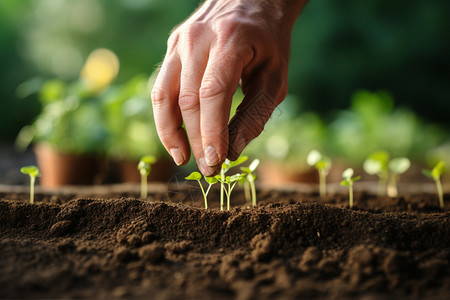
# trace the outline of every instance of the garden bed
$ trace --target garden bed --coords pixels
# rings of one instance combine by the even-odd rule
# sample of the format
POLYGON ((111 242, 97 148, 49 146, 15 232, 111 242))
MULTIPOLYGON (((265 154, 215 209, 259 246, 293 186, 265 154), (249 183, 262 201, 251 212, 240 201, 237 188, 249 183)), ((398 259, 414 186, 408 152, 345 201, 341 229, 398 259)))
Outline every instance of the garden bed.
POLYGON ((349 210, 345 192, 331 186, 331 195, 321 199, 311 186, 279 189, 265 187, 258 190, 259 206, 253 210, 245 203, 242 191, 236 191, 231 211, 218 211, 218 191, 214 190, 209 202, 211 209, 203 210, 201 194, 188 186, 172 185, 150 185, 148 201, 138 200, 138 186, 125 185, 90 188, 67 188, 50 191, 37 189, 36 204, 27 204, 28 196, 26 187, 0 186, 0 288, 2 298, 106 298, 201 299, 362 299, 446 299, 450 293, 450 248, 449 195, 446 193, 444 210, 439 209, 437 196, 424 190, 393 199, 379 199, 369 192, 355 191, 355 209, 349 210))

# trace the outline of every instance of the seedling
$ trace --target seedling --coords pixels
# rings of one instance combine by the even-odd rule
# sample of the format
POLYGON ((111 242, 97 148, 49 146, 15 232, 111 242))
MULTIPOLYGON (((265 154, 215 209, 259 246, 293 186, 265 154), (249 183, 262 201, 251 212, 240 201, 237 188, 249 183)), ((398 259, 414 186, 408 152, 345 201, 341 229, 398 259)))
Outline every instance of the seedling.
POLYGON ((148 155, 142 157, 137 167, 140 173, 141 177, 141 198, 143 199, 147 199, 147 186, 148 186, 147 182, 147 178, 151 171, 151 165, 155 163, 157 159, 153 156, 148 155))
POLYGON ((379 178, 378 183, 378 187, 377 192, 380 197, 386 195, 386 187, 388 179, 389 173, 389 154, 384 151, 378 151, 373 153, 364 161, 363 168, 365 172, 371 175, 377 175, 379 178))
POLYGON ((198 183, 201 189, 204 199, 205 209, 208 209, 207 196, 212 186, 213 185, 219 181, 214 177, 204 177, 206 182, 210 185, 208 187, 206 191, 206 193, 202 185, 201 181, 202 175, 198 172, 192 172, 191 174, 184 178, 187 180, 196 180, 198 183))
POLYGON ((238 160, 232 161, 231 161, 227 159, 225 161, 222 165, 221 170, 219 175, 215 176, 221 184, 220 193, 220 210, 223 211, 224 201, 224 192, 226 192, 225 184, 226 182, 226 178, 225 174, 232 168, 241 164, 247 160, 249 158, 246 156, 242 156, 237 159, 238 160))
POLYGON ((34 190, 35 180, 40 174, 39 170, 36 166, 32 165, 33 166, 26 166, 21 168, 20 171, 24 174, 29 175, 30 179, 30 203, 33 204, 34 202, 34 190))
POLYGON ((238 173, 231 176, 226 176, 224 181, 220 181, 222 180, 220 175, 215 176, 215 177, 217 180, 225 185, 226 183, 227 187, 223 189, 227 197, 227 210, 230 210, 230 206, 231 194, 236 184, 243 178, 244 174, 242 174, 238 173))
POLYGON ((388 185, 387 189, 387 193, 389 197, 398 197, 397 183, 400 175, 407 171, 410 167, 411 163, 409 159, 404 157, 399 157, 401 158, 396 158, 392 159, 389 163, 390 176, 388 185))
MULTIPOLYGON (((253 174, 260 162, 258 158, 252 161, 252 163, 248 166, 250 167, 241 167, 241 171, 243 172, 242 177, 240 181, 244 183, 244 187, 246 187, 250 186, 251 192, 251 197, 252 207, 256 207, 257 203, 256 194, 255 183, 254 183, 257 177, 256 174, 253 174)), ((246 198, 248 197, 247 193, 249 192, 247 190, 246 194, 246 198)))
POLYGON ((328 157, 324 156, 317 150, 311 150, 308 155, 307 157, 307 161, 308 165, 313 166, 318 170, 320 182, 319 187, 321 197, 326 195, 326 177, 328 174, 331 167, 331 161, 328 157))
POLYGON ((440 178, 442 174, 446 172, 446 166, 444 162, 445 161, 439 161, 434 167, 434 168, 430 170, 424 169, 422 171, 424 175, 434 180, 436 184, 438 193, 440 207, 441 207, 442 210, 444 208, 443 191, 441 182, 440 178))
POLYGON ((347 168, 349 169, 344 170, 342 174, 342 178, 343 176, 344 180, 342 180, 340 184, 343 186, 348 186, 349 188, 349 207, 352 208, 353 206, 353 183, 361 178, 359 177, 361 176, 357 176, 353 178, 352 178, 354 174, 354 170, 351 168, 347 168))

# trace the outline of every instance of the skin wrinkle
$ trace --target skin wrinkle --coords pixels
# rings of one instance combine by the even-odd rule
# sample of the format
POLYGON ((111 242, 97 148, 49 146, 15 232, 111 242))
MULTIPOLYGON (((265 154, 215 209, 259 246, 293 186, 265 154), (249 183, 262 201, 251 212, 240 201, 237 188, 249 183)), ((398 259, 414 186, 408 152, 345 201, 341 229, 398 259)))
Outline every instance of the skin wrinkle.
POLYGON ((212 164, 215 149, 220 160, 224 160, 227 154, 234 152, 234 160, 252 139, 261 133, 267 120, 271 117, 273 111, 287 94, 287 62, 289 58, 290 34, 293 24, 305 1, 275 0, 207 0, 188 19, 174 30, 168 44, 168 52, 162 65, 180 65, 159 74, 155 88, 164 89, 171 104, 166 107, 156 104, 155 119, 157 123, 158 134, 169 132, 165 126, 173 128, 177 133, 171 140, 163 142, 165 147, 179 147, 187 161, 186 149, 190 143, 201 172, 209 177, 220 168, 220 163, 212 168, 205 165, 204 150, 209 146, 208 161, 212 164), (229 113, 232 98, 240 79, 242 83, 242 89, 245 96, 235 116, 229 121, 229 113), (189 138, 181 135, 180 126, 170 121, 174 121, 182 115, 189 138))

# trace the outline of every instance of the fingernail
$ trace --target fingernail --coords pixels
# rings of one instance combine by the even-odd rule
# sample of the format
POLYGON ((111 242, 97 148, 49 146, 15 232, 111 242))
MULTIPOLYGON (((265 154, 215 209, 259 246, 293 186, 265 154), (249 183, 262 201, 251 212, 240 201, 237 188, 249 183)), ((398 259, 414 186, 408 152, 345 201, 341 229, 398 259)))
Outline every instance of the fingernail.
POLYGON ((216 149, 212 146, 206 146, 204 150, 204 156, 206 163, 206 165, 211 167, 216 166, 219 162, 219 158, 216 149))
POLYGON ((170 153, 174 161, 178 166, 182 164, 184 162, 184 158, 179 148, 171 148, 170 151, 170 153))
POLYGON ((198 166, 200 171, 203 175, 209 177, 207 176, 212 176, 216 174, 217 173, 217 169, 209 166, 207 166, 205 159, 206 158, 200 158, 198 162, 198 166))

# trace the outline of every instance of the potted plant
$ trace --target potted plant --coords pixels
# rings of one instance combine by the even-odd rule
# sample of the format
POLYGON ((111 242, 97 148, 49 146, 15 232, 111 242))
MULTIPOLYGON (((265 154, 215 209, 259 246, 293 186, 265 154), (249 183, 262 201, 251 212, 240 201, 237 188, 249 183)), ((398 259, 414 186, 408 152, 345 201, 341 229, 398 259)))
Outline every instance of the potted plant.
POLYGON ((32 124, 23 128, 16 139, 18 144, 25 147, 33 142, 38 164, 42 174, 41 185, 49 187, 71 184, 94 184, 98 171, 98 157, 103 155, 106 151, 108 130, 105 126, 102 102, 99 100, 117 74, 119 62, 114 53, 106 49, 98 49, 92 52, 83 68, 79 79, 70 83, 57 79, 48 80, 42 86, 39 93, 39 97, 42 107, 41 112, 32 124))

